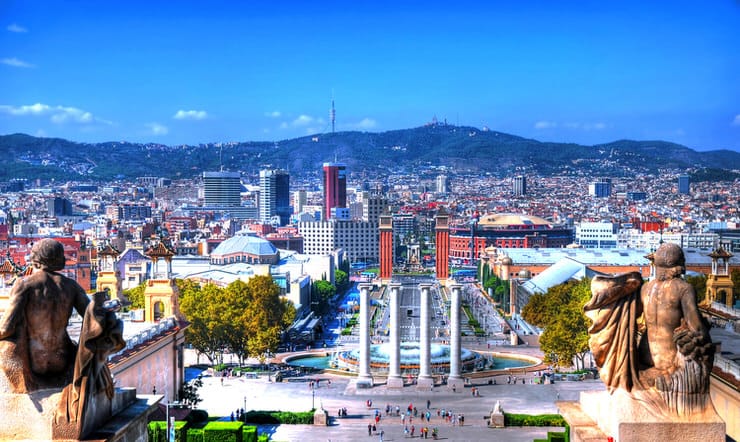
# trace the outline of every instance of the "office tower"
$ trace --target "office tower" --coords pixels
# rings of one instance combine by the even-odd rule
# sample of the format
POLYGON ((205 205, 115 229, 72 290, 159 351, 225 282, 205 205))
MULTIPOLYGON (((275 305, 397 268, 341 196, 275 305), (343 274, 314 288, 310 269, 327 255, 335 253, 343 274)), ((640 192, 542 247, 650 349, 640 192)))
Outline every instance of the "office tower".
POLYGON ((690 179, 689 175, 680 175, 678 178, 678 193, 683 194, 690 194, 690 179))
POLYGON ((302 212, 304 207, 307 203, 307 194, 306 190, 298 190, 293 193, 293 213, 298 214, 302 212))
POLYGON ((60 197, 55 197, 47 200, 47 211, 49 217, 64 216, 69 216, 73 215, 73 209, 72 202, 68 199, 60 197))
POLYGON ((447 180, 447 176, 445 175, 439 175, 436 179, 436 192, 439 193, 443 193, 441 194, 447 193, 448 187, 447 180))
POLYGON ((611 193, 611 179, 607 178, 602 178, 597 181, 589 184, 589 195, 594 196, 598 198, 608 198, 611 193))
POLYGON ((331 219, 331 208, 346 208, 346 196, 347 192, 346 187, 346 165, 339 163, 323 163, 323 194, 324 198, 322 219, 331 219))
POLYGON ((210 207, 235 207, 240 206, 241 202, 240 196, 241 190, 240 174, 237 172, 231 172, 219 171, 217 172, 203 172, 204 188, 204 205, 210 207))
POLYGON ((514 177, 513 183, 513 194, 516 196, 521 196, 525 195, 527 191, 526 186, 526 177, 521 175, 514 177))
POLYGON ((259 206, 259 214, 261 222, 266 223, 271 223, 273 217, 278 215, 280 225, 285 225, 289 223, 290 211, 289 174, 281 170, 261 170, 259 183, 260 187, 259 206))
POLYGON ((358 195, 358 202, 362 204, 362 213, 361 218, 365 221, 374 222, 378 222, 380 216, 388 205, 387 199, 376 193, 364 192, 360 192, 358 195))

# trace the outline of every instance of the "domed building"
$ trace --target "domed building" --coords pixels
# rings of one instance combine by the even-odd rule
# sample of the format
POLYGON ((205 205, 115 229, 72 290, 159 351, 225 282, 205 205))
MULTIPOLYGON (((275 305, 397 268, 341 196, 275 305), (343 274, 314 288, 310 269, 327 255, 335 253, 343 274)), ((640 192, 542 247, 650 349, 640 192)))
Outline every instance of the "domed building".
POLYGON ((570 227, 554 225, 541 217, 528 215, 507 213, 487 214, 482 216, 474 223, 468 222, 451 226, 450 231, 450 259, 469 263, 472 256, 476 256, 488 247, 505 248, 557 248, 564 247, 573 242, 574 236, 574 231, 570 227))
POLYGON ((278 249, 270 242, 257 236, 251 232, 239 232, 234 236, 225 240, 214 249, 210 256, 210 260, 211 264, 218 265, 237 263, 260 264, 278 264, 280 257, 278 249))

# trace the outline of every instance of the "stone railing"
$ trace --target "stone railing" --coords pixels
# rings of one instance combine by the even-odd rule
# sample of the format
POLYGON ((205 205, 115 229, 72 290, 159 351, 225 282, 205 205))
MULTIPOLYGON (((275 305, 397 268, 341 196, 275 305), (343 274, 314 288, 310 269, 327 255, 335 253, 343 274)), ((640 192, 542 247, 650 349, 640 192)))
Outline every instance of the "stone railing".
POLYGON ((718 368, 724 372, 731 375, 735 377, 735 379, 740 381, 740 364, 739 364, 732 360, 724 358, 720 355, 715 355, 714 366, 718 368))
POLYGON ((162 320, 146 329, 130 337, 126 337, 126 347, 116 353, 109 355, 108 359, 109 361, 129 351, 133 350, 138 346, 178 326, 177 321, 175 317, 170 317, 162 320))

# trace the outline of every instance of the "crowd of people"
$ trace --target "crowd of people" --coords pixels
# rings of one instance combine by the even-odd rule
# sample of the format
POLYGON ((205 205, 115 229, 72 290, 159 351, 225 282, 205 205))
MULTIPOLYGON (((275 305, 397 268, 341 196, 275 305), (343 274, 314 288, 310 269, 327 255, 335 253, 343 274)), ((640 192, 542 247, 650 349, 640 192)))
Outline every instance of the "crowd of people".
MULTIPOLYGON (((399 405, 386 404, 383 412, 381 408, 375 408, 372 414, 372 418, 367 427, 369 436, 378 435, 382 442, 385 432, 380 426, 381 420, 387 429, 393 426, 393 418, 402 427, 405 437, 432 438, 436 440, 439 436, 439 428, 433 425, 432 419, 436 419, 434 423, 444 423, 454 426, 463 426, 465 419, 463 413, 455 413, 452 409, 438 408, 434 411, 431 406, 431 400, 426 400, 426 409, 421 410, 411 402, 403 408, 399 405)), ((372 408, 372 400, 368 399, 366 404, 368 408, 372 408)))

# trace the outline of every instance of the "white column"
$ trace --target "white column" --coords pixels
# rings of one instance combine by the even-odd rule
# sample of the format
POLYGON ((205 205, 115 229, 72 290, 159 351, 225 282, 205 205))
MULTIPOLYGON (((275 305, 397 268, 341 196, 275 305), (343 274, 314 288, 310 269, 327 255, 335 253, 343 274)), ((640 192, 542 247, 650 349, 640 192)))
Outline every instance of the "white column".
POLYGON ((358 383, 362 385, 372 387, 373 381, 370 371, 370 291, 373 286, 370 284, 359 284, 360 296, 360 314, 359 318, 360 328, 360 353, 358 383))
POLYGON ((461 316, 461 292, 462 286, 459 284, 454 284, 450 286, 451 291, 450 344, 450 371, 447 384, 449 389, 455 388, 456 391, 463 388, 463 380, 461 376, 461 332, 460 328, 461 316))
POLYGON ((390 344, 391 348, 388 378, 387 382, 387 386, 391 388, 399 388, 403 387, 403 380, 401 376, 400 361, 400 348, 401 344, 400 329, 400 293, 402 286, 400 283, 393 283, 389 285, 390 289, 390 344))
POLYGON ((419 374, 417 384, 418 388, 422 390, 429 389, 433 383, 433 379, 431 373, 431 297, 430 290, 433 284, 423 283, 419 285, 421 293, 420 306, 420 363, 419 374))

